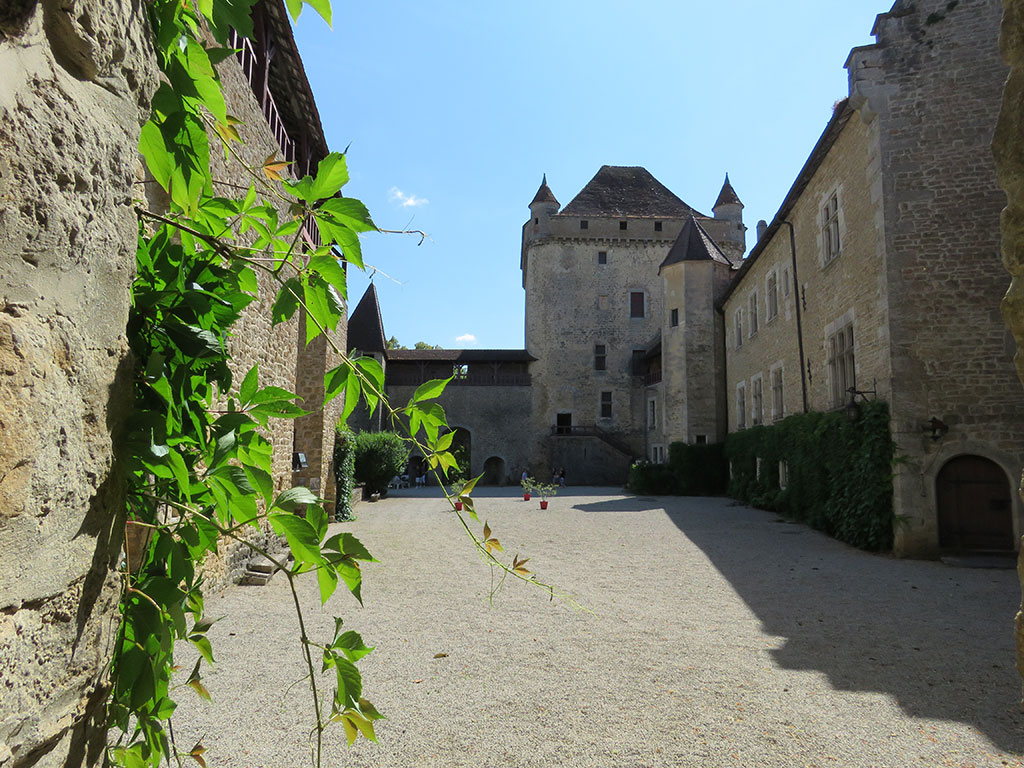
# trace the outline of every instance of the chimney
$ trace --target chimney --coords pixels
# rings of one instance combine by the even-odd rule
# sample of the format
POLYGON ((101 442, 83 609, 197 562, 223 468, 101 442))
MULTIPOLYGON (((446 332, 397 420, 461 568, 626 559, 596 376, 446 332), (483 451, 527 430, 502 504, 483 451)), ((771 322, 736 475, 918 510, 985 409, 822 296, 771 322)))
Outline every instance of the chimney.
POLYGON ((756 231, 757 241, 759 242, 762 236, 767 228, 767 222, 763 219, 758 221, 756 227, 756 231))

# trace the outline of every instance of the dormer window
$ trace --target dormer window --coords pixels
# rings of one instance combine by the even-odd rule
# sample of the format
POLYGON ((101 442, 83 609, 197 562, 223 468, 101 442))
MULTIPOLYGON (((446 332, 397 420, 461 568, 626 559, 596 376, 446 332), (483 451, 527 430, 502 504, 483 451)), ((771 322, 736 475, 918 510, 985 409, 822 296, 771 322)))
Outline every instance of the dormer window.
POLYGON ((654 224, 654 231, 657 232, 661 232, 663 228, 663 222, 659 221, 655 221, 654 224))
POLYGON ((619 229, 622 230, 627 230, 628 226, 628 222, 626 221, 620 221, 619 224, 619 229))
POLYGON ((589 224, 588 220, 580 220, 580 229, 583 230, 587 230, 589 225, 589 224))

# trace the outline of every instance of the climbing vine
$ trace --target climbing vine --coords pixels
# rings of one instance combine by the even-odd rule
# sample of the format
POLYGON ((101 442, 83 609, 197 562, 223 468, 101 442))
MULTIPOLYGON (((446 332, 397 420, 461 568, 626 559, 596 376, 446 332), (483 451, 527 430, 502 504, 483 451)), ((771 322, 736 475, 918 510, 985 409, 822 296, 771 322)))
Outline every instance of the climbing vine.
MULTIPOLYGON (((287 578, 298 619, 298 647, 305 664, 312 708, 311 757, 320 766, 324 729, 339 723, 349 743, 361 736, 375 741, 374 724, 381 716, 364 694, 357 662, 372 649, 338 617, 329 637, 308 636, 295 585, 301 575, 316 579, 323 603, 341 586, 361 603, 362 564, 374 558, 348 531, 329 536, 323 502, 304 486, 274 492, 272 445, 266 434, 273 419, 295 419, 335 398, 342 398, 342 423, 361 401, 372 413, 377 407, 420 450, 439 479, 458 469, 444 412, 437 401, 447 382, 435 379, 420 386, 405 407, 393 408, 383 395, 383 369, 373 358, 349 358, 331 337, 343 317, 347 292, 345 264, 363 269, 360 233, 379 231, 362 203, 341 193, 349 178, 346 155, 333 152, 321 161, 315 174, 296 179, 285 175, 287 164, 271 156, 260 166, 247 165, 236 151, 241 139, 237 120, 229 114, 215 65, 234 53, 227 45, 230 30, 251 37, 251 0, 154 0, 148 5, 157 60, 164 77, 153 98, 151 116, 141 131, 139 147, 151 175, 167 194, 166 210, 150 210, 138 201, 139 235, 128 336, 134 359, 134 406, 123 442, 128 479, 121 619, 112 665, 112 688, 108 705, 109 763, 135 768, 190 758, 204 766, 204 745, 176 745, 170 725, 178 696, 194 694, 209 699, 202 672, 215 659, 208 633, 213 623, 204 612, 202 563, 224 545, 243 546, 270 559, 287 578), (280 387, 264 383, 257 365, 236 380, 228 343, 233 328, 263 286, 273 285, 272 320, 278 325, 303 312, 306 344, 322 334, 342 362, 324 376, 325 403, 307 403, 280 387), (210 168, 211 142, 249 177, 237 198, 217 196, 210 168), (175 647, 180 641, 194 646, 200 657, 182 685, 175 685, 175 647), (304 248, 302 230, 312 223, 319 229, 322 246, 304 248), (263 544, 272 533, 286 539, 290 559, 263 544), (327 674, 334 692, 327 695, 322 674, 327 674)), ((468 514, 457 518, 484 558, 505 575, 537 583, 518 557, 502 563, 500 545, 486 524, 478 536, 469 523, 478 522, 469 481, 457 494, 468 514)), ((328 0, 286 0, 293 19, 308 3, 330 23, 328 0)))

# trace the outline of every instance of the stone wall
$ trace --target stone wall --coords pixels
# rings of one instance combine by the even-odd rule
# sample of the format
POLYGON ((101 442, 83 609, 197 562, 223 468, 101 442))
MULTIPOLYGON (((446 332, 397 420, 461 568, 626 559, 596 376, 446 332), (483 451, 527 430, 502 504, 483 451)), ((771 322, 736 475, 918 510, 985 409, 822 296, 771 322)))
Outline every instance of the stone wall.
MULTIPOLYGON (((948 460, 960 454, 979 454, 1001 466, 1009 479, 1019 477, 1024 439, 1024 401, 1012 362, 1013 346, 999 315, 1000 302, 1006 290, 1006 275, 999 262, 999 213, 1005 199, 997 184, 991 146, 1006 69, 999 56, 997 40, 1001 9, 1000 0, 965 0, 954 5, 940 0, 899 2, 875 24, 876 44, 853 50, 848 61, 852 101, 878 115, 881 209, 889 300, 889 315, 893 386, 891 405, 892 429, 898 454, 905 457, 894 482, 895 508, 910 520, 897 531, 896 551, 916 555, 934 555, 938 547, 935 484, 937 474, 948 460), (950 427, 947 436, 933 442, 923 427, 934 416, 950 427)), ((1014 500, 1014 531, 1020 532, 1022 506, 1014 500)))
POLYGON ((137 234, 132 198, 140 196, 137 139, 156 80, 142 3, 129 0, 26 0, 0 8, 0 244, 0 766, 78 766, 95 762, 106 744, 102 721, 119 590, 114 568, 123 536, 123 484, 111 444, 131 401, 130 363, 125 335, 137 234))
MULTIPOLYGON (((1003 263, 1013 279, 1002 303, 1003 315, 1016 340, 1016 353, 1014 358, 1019 378, 1024 381, 1024 293, 1024 0, 1004 0, 1000 39, 1001 55, 1010 70, 1003 92, 1000 112, 993 142, 995 163, 1000 185, 1006 194, 1006 205, 1001 214, 1001 247, 1003 263)), ((1015 621, 1018 672, 1024 679, 1024 601, 1015 621)), ((1024 547, 1018 562, 1018 572, 1024 594, 1024 547)))

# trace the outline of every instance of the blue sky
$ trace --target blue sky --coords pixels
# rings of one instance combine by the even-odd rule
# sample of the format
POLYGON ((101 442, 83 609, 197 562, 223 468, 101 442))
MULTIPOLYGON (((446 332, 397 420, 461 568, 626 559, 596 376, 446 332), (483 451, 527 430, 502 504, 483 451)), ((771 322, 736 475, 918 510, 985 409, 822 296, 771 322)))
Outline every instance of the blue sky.
MULTIPOLYGON (((743 204, 750 248, 757 219, 770 220, 830 116, 833 103, 847 95, 845 61, 851 47, 870 43, 874 16, 890 9, 891 0, 839 0, 705 3, 640 0, 629 4, 602 0, 499 3, 377 1, 348 4, 335 0, 333 31, 308 7, 296 27, 297 40, 331 149, 340 150, 350 144, 348 194, 363 200, 382 229, 422 229, 429 237, 372 234, 363 237, 364 258, 374 266, 386 333, 409 346, 420 340, 450 348, 522 348, 524 298, 519 267, 521 228, 543 173, 564 206, 603 165, 642 165, 688 204, 708 215, 727 171, 743 204)), ((369 281, 350 270, 350 302, 354 307, 369 281)))

